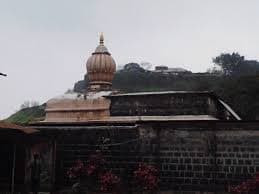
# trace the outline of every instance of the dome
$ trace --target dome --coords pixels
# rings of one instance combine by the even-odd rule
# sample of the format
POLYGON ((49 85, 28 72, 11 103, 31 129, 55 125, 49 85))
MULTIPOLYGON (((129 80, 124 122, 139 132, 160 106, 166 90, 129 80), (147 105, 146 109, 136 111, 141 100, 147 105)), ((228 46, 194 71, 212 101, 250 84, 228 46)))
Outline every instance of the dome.
POLYGON ((97 47, 94 53, 92 53, 92 56, 88 59, 86 64, 88 77, 90 85, 90 90, 107 90, 111 89, 112 82, 116 68, 116 64, 114 60, 108 50, 104 45, 104 39, 102 34, 101 33, 100 39, 100 43, 97 47))

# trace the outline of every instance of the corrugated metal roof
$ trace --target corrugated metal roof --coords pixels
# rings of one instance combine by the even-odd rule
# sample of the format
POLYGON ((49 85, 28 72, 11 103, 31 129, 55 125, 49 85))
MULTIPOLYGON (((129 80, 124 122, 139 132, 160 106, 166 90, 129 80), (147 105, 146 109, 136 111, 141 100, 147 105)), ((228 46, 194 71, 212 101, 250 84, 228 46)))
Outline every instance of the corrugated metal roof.
POLYGON ((200 120, 218 120, 218 119, 210 115, 174 115, 172 116, 116 116, 110 117, 108 121, 178 121, 182 120, 183 121, 200 120))
POLYGON ((28 134, 32 134, 33 133, 38 132, 38 130, 31 128, 29 128, 17 125, 12 123, 1 121, 0 122, 0 131, 4 129, 15 130, 28 134))
POLYGON ((47 125, 50 124, 64 124, 69 123, 73 124, 77 123, 94 124, 99 124, 103 123, 107 124, 112 123, 134 123, 138 121, 191 121, 214 120, 218 120, 218 119, 211 115, 174 115, 172 116, 113 116, 105 118, 98 120, 90 120, 78 122, 73 122, 65 120, 53 122, 49 121, 50 122, 43 121, 37 124, 47 125))
POLYGON ((213 92, 207 91, 163 91, 159 92, 141 92, 131 93, 127 93, 115 94, 107 96, 105 97, 109 97, 126 96, 132 96, 149 95, 154 95, 171 94, 213 94, 213 92))

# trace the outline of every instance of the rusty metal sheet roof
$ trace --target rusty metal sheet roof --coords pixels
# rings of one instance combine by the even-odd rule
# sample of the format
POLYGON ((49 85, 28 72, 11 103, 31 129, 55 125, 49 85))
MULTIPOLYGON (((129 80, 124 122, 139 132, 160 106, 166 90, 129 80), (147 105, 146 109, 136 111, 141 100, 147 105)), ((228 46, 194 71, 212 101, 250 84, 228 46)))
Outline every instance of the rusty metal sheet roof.
POLYGON ((213 92, 209 91, 162 91, 158 92, 142 92, 128 93, 124 93, 114 94, 107 96, 104 97, 111 97, 128 96, 135 96, 152 95, 158 95, 175 94, 213 94, 213 92))
POLYGON ((107 121, 144 121, 179 121, 184 121, 201 120, 218 120, 218 119, 211 115, 174 115, 172 116, 114 116, 110 117, 107 121))
POLYGON ((32 134, 33 133, 38 132, 38 130, 31 128, 29 128, 21 126, 11 123, 3 121, 0 121, 0 131, 4 129, 15 130, 28 134, 32 134))
POLYGON ((73 122, 64 119, 64 120, 57 121, 51 122, 53 121, 43 121, 36 123, 34 123, 34 126, 43 125, 47 126, 48 125, 60 125, 65 124, 63 125, 70 124, 95 124, 93 125, 100 124, 107 124, 111 123, 115 124, 115 123, 119 124, 123 124, 123 123, 127 124, 134 123, 141 121, 190 121, 199 121, 218 120, 218 119, 211 115, 174 115, 172 116, 113 116, 96 120, 77 121, 73 122))

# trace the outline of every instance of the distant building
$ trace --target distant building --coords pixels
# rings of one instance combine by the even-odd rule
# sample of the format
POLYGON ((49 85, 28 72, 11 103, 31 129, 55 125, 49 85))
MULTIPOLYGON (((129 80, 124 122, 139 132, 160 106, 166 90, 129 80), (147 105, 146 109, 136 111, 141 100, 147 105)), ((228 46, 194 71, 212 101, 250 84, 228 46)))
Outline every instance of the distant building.
POLYGON ((178 74, 192 73, 192 72, 183 68, 179 67, 174 68, 170 68, 167 66, 155 66, 155 68, 154 72, 161 73, 169 74, 180 75, 178 74))
POLYGON ((168 67, 166 66, 155 66, 155 71, 167 71, 168 69, 168 67))

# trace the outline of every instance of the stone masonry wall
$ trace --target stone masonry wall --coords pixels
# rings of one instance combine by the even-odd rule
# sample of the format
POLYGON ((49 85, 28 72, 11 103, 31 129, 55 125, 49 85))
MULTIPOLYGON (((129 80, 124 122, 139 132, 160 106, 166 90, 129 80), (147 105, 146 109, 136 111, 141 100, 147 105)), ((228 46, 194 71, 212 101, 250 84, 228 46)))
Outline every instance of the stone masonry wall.
POLYGON ((160 190, 197 191, 226 191, 230 185, 234 185, 254 176, 257 171, 259 172, 259 130, 255 129, 249 130, 234 126, 230 127, 222 127, 218 129, 212 124, 205 127, 194 123, 192 125, 184 124, 183 126, 176 124, 141 124, 129 129, 117 127, 113 127, 98 129, 92 129, 82 126, 74 130, 72 126, 69 130, 65 130, 59 133, 57 140, 57 149, 56 180, 57 188, 62 188, 71 184, 66 177, 66 171, 73 163, 76 159, 87 160, 87 157, 96 150, 101 150, 108 162, 106 167, 112 169, 115 173, 122 177, 128 187, 131 187, 133 169, 136 169, 139 162, 144 162, 155 165, 160 169, 160 190), (105 139, 106 144, 102 145, 105 139))
POLYGON ((211 99, 211 104, 214 100, 210 98, 209 94, 205 93, 203 94, 177 93, 175 94, 151 95, 126 96, 112 97, 111 100, 111 106, 110 108, 111 116, 135 116, 142 115, 140 116, 169 115, 205 115, 210 114, 211 111, 215 114, 214 110, 210 110, 209 104, 208 100, 211 99))
POLYGON ((162 183, 166 188, 169 184, 176 186, 176 189, 185 190, 204 190, 208 191, 215 190, 227 190, 228 186, 237 184, 255 175, 256 171, 259 171, 259 132, 255 131, 214 131, 216 132, 208 131, 169 130, 162 130, 160 142, 161 172, 162 183))
POLYGON ((212 93, 208 92, 177 92, 173 93, 163 93, 158 95, 154 94, 150 94, 146 95, 145 94, 133 95, 111 96, 109 98, 111 99, 110 114, 112 116, 139 116, 137 115, 146 116, 156 116, 189 115, 210 115, 221 120, 236 120, 236 118, 231 114, 228 111, 222 104, 219 98, 212 93))

